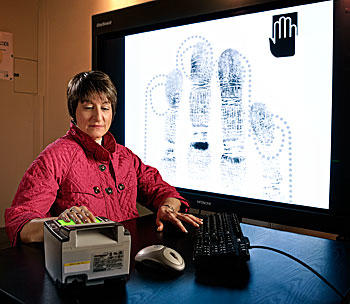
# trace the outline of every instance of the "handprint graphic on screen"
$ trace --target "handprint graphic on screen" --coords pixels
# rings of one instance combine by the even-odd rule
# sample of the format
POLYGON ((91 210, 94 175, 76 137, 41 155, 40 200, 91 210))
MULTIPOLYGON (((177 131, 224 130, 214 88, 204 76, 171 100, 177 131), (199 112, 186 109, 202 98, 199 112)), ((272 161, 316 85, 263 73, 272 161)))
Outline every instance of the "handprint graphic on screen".
MULTIPOLYGON (((247 57, 235 48, 229 47, 216 52, 217 60, 214 59, 214 46, 202 35, 191 35, 181 42, 176 53, 176 67, 164 73, 154 75, 146 85, 145 98, 144 159, 159 168, 165 178, 175 183, 178 175, 190 179, 191 187, 198 189, 206 189, 207 185, 213 186, 213 182, 223 193, 245 196, 254 189, 254 196, 273 201, 293 201, 293 154, 292 131, 286 119, 276 113, 272 102, 256 101, 252 90, 252 67, 247 57), (183 134, 182 124, 186 125, 186 134, 183 134), (221 126, 213 124, 221 120, 221 126), (202 178, 211 174, 214 178, 202 178), (156 142, 157 151, 152 150, 156 142)), ((287 43, 278 38, 290 33, 296 33, 296 14, 274 16, 275 39, 273 43, 274 50, 279 57, 291 53, 287 43)), ((295 53, 294 40, 292 52, 295 53)))
POLYGON ((297 16, 296 12, 287 14, 273 16, 272 27, 272 38, 269 38, 270 46, 270 50, 272 54, 276 57, 287 57, 295 55, 295 38, 298 33, 297 16))

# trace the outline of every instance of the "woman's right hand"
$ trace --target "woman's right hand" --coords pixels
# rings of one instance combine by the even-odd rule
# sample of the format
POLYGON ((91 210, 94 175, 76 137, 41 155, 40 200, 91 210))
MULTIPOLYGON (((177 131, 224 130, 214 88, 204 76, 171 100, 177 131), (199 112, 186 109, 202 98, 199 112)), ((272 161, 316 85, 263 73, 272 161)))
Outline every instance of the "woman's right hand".
POLYGON ((63 220, 66 222, 70 222, 70 220, 73 220, 76 224, 89 223, 95 223, 96 221, 95 216, 89 211, 87 207, 83 206, 74 206, 68 209, 67 209, 61 213, 58 217, 59 220, 63 220))

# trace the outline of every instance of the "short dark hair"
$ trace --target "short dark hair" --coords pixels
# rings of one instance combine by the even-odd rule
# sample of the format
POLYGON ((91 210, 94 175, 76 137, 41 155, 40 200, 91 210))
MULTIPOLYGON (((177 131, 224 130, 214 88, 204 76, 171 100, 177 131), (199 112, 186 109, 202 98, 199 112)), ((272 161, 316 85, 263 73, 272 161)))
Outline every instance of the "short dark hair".
POLYGON ((69 113, 75 123, 76 121, 76 111, 78 104, 78 102, 82 102, 90 97, 94 94, 104 94, 109 102, 111 103, 113 116, 114 117, 116 111, 117 99, 117 92, 115 87, 113 83, 108 75, 100 71, 90 71, 86 72, 82 72, 74 76, 69 82, 67 88, 67 100, 69 113))

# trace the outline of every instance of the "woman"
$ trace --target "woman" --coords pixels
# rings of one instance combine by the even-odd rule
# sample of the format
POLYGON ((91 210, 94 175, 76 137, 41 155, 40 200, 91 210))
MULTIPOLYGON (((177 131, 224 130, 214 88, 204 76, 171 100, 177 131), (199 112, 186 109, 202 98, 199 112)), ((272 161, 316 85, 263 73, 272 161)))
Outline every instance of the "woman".
POLYGON ((20 241, 25 243, 43 241, 43 221, 54 218, 62 219, 68 222, 72 220, 76 223, 86 223, 95 222, 95 216, 104 216, 115 221, 121 221, 137 217, 136 200, 148 207, 157 210, 156 224, 158 231, 163 231, 163 221, 168 221, 179 227, 182 231, 187 232, 181 221, 185 221, 195 226, 201 225, 201 220, 192 215, 180 212, 180 209, 187 210, 188 204, 179 194, 175 188, 163 181, 158 171, 154 168, 143 164, 141 160, 127 148, 116 143, 112 134, 108 132, 116 110, 117 95, 114 85, 106 74, 96 71, 78 73, 70 80, 67 90, 67 97, 69 113, 72 119, 71 127, 67 134, 46 147, 25 173, 20 183, 11 207, 5 210, 6 231, 13 246, 20 241))

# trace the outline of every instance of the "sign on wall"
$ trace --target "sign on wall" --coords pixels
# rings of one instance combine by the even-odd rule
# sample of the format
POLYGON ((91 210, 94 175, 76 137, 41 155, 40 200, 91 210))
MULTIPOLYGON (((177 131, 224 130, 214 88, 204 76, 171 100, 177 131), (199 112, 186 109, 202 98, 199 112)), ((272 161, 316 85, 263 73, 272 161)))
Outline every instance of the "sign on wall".
POLYGON ((0 32, 0 79, 9 80, 13 80, 13 35, 12 33, 4 32, 0 32))

